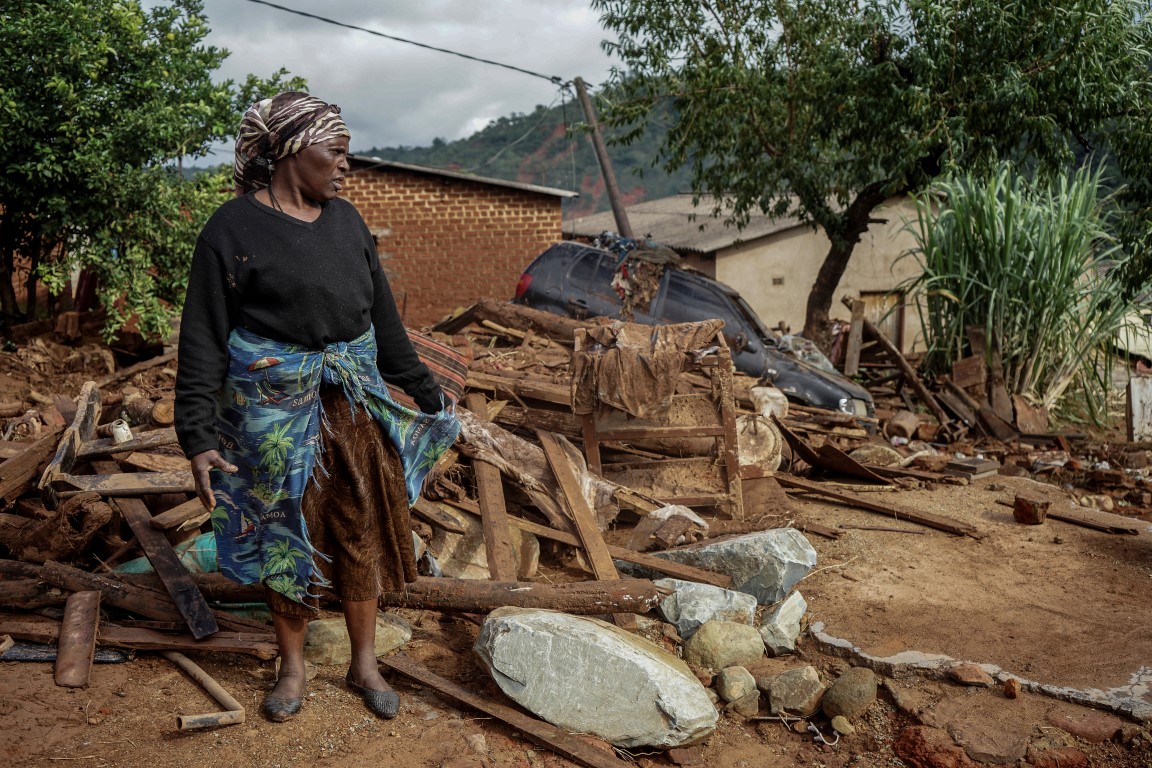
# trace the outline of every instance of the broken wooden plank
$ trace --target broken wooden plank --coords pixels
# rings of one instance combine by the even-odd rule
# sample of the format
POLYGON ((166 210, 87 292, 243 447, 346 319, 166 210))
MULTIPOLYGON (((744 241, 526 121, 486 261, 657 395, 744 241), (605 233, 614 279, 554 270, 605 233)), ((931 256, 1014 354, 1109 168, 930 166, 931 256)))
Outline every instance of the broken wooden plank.
POLYGON ((180 529, 189 523, 198 526, 208 519, 210 512, 206 510, 198 498, 193 498, 152 517, 150 525, 159 530, 180 529))
POLYGON ((77 688, 88 686, 96 643, 96 638, 100 621, 100 609, 101 593, 97 591, 83 591, 71 594, 66 602, 57 645, 57 655, 54 668, 54 678, 56 686, 77 688))
POLYGON ((471 370, 468 372, 467 385, 470 389, 480 389, 509 394, 521 402, 526 399, 571 406, 571 391, 569 387, 553 383, 542 378, 531 380, 524 376, 518 378, 507 374, 501 375, 471 370))
POLYGON ((71 472, 76 461, 81 444, 92 437, 101 413, 100 394, 95 382, 89 381, 84 384, 78 397, 76 414, 71 424, 62 434, 54 456, 42 475, 38 485, 49 507, 55 507, 55 502, 56 478, 71 472))
POLYGON ((851 316, 843 368, 844 375, 849 377, 858 375, 863 331, 863 323, 865 304, 861 299, 851 299, 849 305, 851 316))
MULTIPOLYGON (((207 651, 248 654, 264 660, 274 659, 279 653, 274 635, 237 632, 221 632, 214 636, 198 640, 187 634, 168 634, 142 628, 126 628, 103 622, 97 636, 97 645, 152 651, 168 650, 191 651, 207 651)), ((18 640, 51 644, 57 642, 60 626, 59 622, 45 617, 27 616, 16 617, 0 615, 0 634, 7 634, 18 640)))
MULTIPOLYGON (((540 430, 537 435, 549 465, 556 478, 565 502, 564 507, 568 512, 596 579, 613 580, 620 578, 607 545, 597 525, 595 513, 583 495, 578 478, 555 434, 540 430)), ((636 626, 635 616, 627 613, 616 613, 614 618, 619 626, 630 629, 636 626)))
POLYGON ((41 464, 50 459, 57 450, 63 428, 56 428, 46 432, 35 442, 27 445, 19 455, 0 463, 0 498, 9 503, 22 494, 34 479, 41 464))
POLYGON ((422 497, 418 497, 412 507, 414 513, 428 522, 439 527, 448 532, 463 535, 467 531, 452 516, 444 512, 434 503, 422 497))
MULTIPOLYGON (((1139 535, 1145 526, 1138 522, 1112 513, 1075 506, 1069 505, 1058 508, 1049 508, 1047 512, 1047 518, 1054 519, 1107 533, 1125 535, 1139 535)), ((995 503, 1014 508, 1014 502, 997 499, 995 503)))
POLYGON ((794 525, 799 531, 811 533, 835 540, 839 538, 841 534, 840 530, 814 522, 804 521, 794 525))
POLYGON ((942 427, 950 421, 935 398, 903 355, 881 330, 865 316, 863 320, 865 331, 876 340, 903 373, 906 381, 913 387, 921 401, 925 404, 942 427))
POLYGON ((631 768, 632 764, 590 744, 582 738, 509 706, 495 702, 490 696, 478 694, 436 675, 425 667, 402 655, 380 658, 382 664, 419 684, 430 688, 454 701, 480 711, 504 722, 526 736, 536 744, 580 765, 592 768, 631 768))
POLYGON ((117 460, 123 465, 127 465, 136 469, 151 472, 161 472, 172 473, 184 471, 190 471, 190 461, 184 457, 168 454, 157 454, 134 451, 117 460))
POLYGON ((981 538, 981 534, 972 527, 946 517, 913 510, 906 510, 874 502, 849 493, 830 490, 818 484, 789 475, 779 474, 775 478, 783 486, 822 495, 853 506, 889 516, 893 519, 910 521, 956 535, 964 535, 981 538))
MULTIPOLYGON (((151 527, 151 513, 139 498, 122 498, 113 500, 114 507, 118 508, 140 543, 143 550, 185 619, 193 636, 200 639, 217 632, 219 627, 209 607, 163 532, 151 527)), ((115 462, 103 460, 93 462, 93 468, 100 472, 108 472, 117 468, 115 462)))
POLYGON ((982 355, 972 355, 953 362, 951 379, 959 388, 979 387, 981 391, 985 390, 987 378, 987 365, 982 355))
MULTIPOLYGON (((500 470, 495 466, 480 459, 473 459, 473 468, 481 513, 488 569, 491 579, 495 581, 515 581, 518 577, 517 561, 508 524, 500 470)), ((487 401, 484 394, 473 392, 466 395, 466 405, 469 411, 485 421, 490 421, 487 401)))
MULTIPOLYGON (((90 475, 58 474, 53 480, 57 497, 62 498, 86 492, 94 492, 107 497, 119 497, 169 493, 190 493, 196 490, 191 470, 174 472, 109 472, 90 475)), ((114 463, 104 462, 105 467, 119 467, 114 463)))
POLYGON ((522 582, 502 582, 437 577, 420 579, 407 585, 400 591, 383 593, 381 601, 384 606, 478 613, 486 613, 503 606, 554 610, 577 615, 591 615, 616 612, 645 613, 655 608, 671 591, 656 586, 647 579, 624 578, 613 581, 590 581, 553 584, 522 582))
POLYGON ((109 438, 102 438, 85 441, 80 447, 78 454, 78 458, 90 458, 100 456, 107 456, 128 451, 139 451, 178 443, 174 428, 152 430, 140 433, 135 437, 122 443, 115 443, 109 438))

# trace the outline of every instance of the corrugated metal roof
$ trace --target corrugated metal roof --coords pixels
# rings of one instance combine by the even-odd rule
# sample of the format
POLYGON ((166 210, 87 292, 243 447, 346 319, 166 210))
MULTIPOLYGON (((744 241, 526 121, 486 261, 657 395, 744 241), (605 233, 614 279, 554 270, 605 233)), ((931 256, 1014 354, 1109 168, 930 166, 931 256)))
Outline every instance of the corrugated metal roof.
POLYGON ((380 158, 360 155, 349 155, 350 162, 366 164, 369 168, 357 170, 369 170, 375 168, 391 168, 498 186, 565 198, 579 197, 579 193, 560 189, 480 176, 454 171, 420 166, 384 160, 380 158))
MULTIPOLYGON (((626 207, 629 223, 636 237, 650 236, 654 240, 678 250, 705 253, 714 252, 741 242, 747 242, 798 226, 800 222, 792 217, 773 218, 761 214, 753 215, 743 231, 724 224, 724 216, 717 218, 712 217, 712 197, 701 197, 698 205, 693 206, 692 195, 681 194, 626 207)), ((566 236, 594 237, 605 231, 617 231, 614 215, 609 211, 563 222, 563 231, 566 236)))

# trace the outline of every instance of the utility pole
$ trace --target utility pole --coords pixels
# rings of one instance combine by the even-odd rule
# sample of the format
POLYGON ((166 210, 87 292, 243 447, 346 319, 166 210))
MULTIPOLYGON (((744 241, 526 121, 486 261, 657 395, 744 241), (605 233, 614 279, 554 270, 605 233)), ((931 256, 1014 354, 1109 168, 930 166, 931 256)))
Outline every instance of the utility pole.
POLYGON ((591 129, 590 137, 614 216, 619 234, 626 238, 634 238, 624 207, 620 198, 620 193, 609 157, 600 130, 600 126, 582 78, 577 76, 574 80, 576 90, 586 121, 591 129))

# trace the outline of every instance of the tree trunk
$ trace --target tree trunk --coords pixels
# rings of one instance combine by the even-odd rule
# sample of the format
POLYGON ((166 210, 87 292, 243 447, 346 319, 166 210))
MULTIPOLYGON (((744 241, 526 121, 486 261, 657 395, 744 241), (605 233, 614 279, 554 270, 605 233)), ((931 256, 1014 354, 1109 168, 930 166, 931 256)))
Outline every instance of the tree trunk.
POLYGON ((14 268, 14 260, 18 237, 18 227, 16 222, 19 218, 19 214, 7 210, 4 217, 0 221, 0 314, 12 318, 17 317, 19 313, 15 291, 12 284, 14 268))
POLYGON ((834 296, 856 246, 871 223, 883 223, 871 217, 871 212, 885 200, 884 185, 876 182, 862 189, 846 210, 832 218, 823 228, 831 244, 829 250, 820 268, 808 298, 803 335, 826 353, 830 350, 829 314, 834 296))
POLYGON ((36 318, 38 307, 37 287, 38 283, 37 270, 41 262, 43 247, 43 235, 38 235, 30 246, 28 255, 29 261, 29 271, 25 281, 25 314, 30 320, 36 318))

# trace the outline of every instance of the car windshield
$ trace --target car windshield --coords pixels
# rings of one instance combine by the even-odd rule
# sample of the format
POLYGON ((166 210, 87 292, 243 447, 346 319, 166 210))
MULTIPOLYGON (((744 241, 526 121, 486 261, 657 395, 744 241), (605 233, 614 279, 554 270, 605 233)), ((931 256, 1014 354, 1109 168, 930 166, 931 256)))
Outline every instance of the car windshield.
POLYGON ((747 302, 738 294, 733 294, 733 298, 751 326, 755 328, 763 339, 770 342, 774 340, 774 336, 766 327, 758 316, 747 302))

